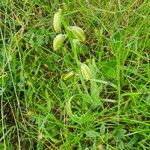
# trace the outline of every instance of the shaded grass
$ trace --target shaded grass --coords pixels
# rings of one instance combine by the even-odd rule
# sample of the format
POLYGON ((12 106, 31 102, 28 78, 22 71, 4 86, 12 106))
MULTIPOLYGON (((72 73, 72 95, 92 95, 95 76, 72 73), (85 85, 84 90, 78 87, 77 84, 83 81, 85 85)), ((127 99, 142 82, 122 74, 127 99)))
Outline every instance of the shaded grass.
POLYGON ((0 75, 1 79, 0 96, 1 94, 0 143, 0 149, 12 150, 13 149, 74 149, 91 149, 95 150, 108 149, 149 149, 150 137, 150 115, 149 111, 150 105, 150 70, 149 27, 148 23, 149 13, 149 5, 148 1, 105 1, 68 1, 58 2, 57 0, 53 2, 49 1, 34 0, 21 2, 7 0, 0 2, 0 12, 1 16, 0 25, 0 45, 1 49, 0 58, 1 71, 0 75), (53 30, 52 23, 53 16, 59 7, 63 8, 64 25, 76 25, 81 27, 85 30, 86 38, 86 42, 76 49, 73 45, 71 37, 66 43, 64 47, 55 53, 52 47, 52 42, 56 34, 53 30), (92 73, 92 80, 88 82, 84 81, 81 76, 76 76, 64 82, 60 76, 72 70, 78 73, 81 71, 74 58, 74 51, 76 51, 78 60, 82 62, 86 62, 90 68, 92 73))

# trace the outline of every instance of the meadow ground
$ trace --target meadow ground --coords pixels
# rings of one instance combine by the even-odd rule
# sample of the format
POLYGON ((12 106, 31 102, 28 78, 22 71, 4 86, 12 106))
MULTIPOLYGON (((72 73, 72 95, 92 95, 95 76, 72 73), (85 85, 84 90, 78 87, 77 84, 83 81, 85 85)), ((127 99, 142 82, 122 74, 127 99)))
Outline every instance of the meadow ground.
POLYGON ((0 150, 104 150, 150 150, 150 41, 149 37, 150 3, 146 0, 61 0, 0 0, 0 95, 1 99, 0 104, 1 111, 0 124, 0 150), (53 40, 57 34, 53 30, 53 17, 60 7, 62 10, 63 26, 62 33, 67 33, 67 38, 61 48, 55 52, 53 49, 53 40), (67 26, 79 26, 85 31, 86 41, 79 44, 75 41, 73 36, 67 30, 67 26), (89 67, 91 74, 90 80, 86 81, 81 74, 81 70, 80 63, 84 63, 89 67), (70 78, 66 78, 66 74, 71 72, 75 72, 70 78))

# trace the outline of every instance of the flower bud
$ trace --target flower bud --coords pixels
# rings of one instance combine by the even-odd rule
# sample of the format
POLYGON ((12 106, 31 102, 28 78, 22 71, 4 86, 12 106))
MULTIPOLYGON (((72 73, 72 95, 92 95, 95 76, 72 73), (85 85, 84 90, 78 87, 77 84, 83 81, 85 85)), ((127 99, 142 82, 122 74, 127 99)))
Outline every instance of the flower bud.
POLYGON ((86 81, 90 80, 91 76, 91 72, 89 68, 86 64, 82 63, 81 66, 81 73, 83 77, 86 81))
POLYGON ((61 19, 62 13, 62 9, 59 9, 58 12, 57 11, 54 15, 53 24, 54 29, 56 33, 61 32, 61 19))
POLYGON ((66 37, 67 36, 63 34, 59 34, 54 38, 53 43, 53 48, 55 51, 61 48, 64 41, 65 41, 66 37))
POLYGON ((30 110, 29 111, 28 110, 26 114, 27 116, 31 116, 35 113, 31 110, 30 110))
POLYGON ((69 29, 73 34, 76 39, 81 42, 84 42, 86 38, 84 33, 83 29, 82 29, 79 27, 75 26, 71 26, 70 28, 69 26, 69 29))
POLYGON ((64 74, 62 77, 63 80, 67 80, 73 76, 74 76, 74 72, 72 70, 71 72, 64 74))

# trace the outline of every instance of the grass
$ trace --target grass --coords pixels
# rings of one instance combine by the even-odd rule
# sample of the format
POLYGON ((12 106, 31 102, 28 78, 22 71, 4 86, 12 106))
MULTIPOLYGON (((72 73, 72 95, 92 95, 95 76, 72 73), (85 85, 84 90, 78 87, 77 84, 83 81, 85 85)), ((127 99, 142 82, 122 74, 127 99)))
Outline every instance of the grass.
POLYGON ((22 1, 8 0, 0 0, 0 84, 1 106, 0 129, 0 150, 31 150, 35 149, 40 150, 50 149, 55 150, 131 150, 149 150, 150 146, 150 51, 149 26, 148 21, 150 17, 149 4, 148 0, 131 0, 127 1, 113 0, 99 0, 85 1, 79 0, 73 1, 64 0, 60 2, 57 0, 52 1, 48 0, 26 0, 22 1), (63 33, 68 25, 75 25, 84 29, 86 37, 86 41, 80 45, 74 45, 72 36, 68 34, 68 39, 60 50, 54 51, 52 46, 53 40, 56 35, 52 25, 54 13, 61 7, 63 11, 64 24, 63 33), (91 81, 85 81, 80 72, 80 67, 77 61, 85 63, 89 66, 92 76, 91 81), (75 71, 76 75, 67 80, 63 81, 62 76, 71 71, 75 71))

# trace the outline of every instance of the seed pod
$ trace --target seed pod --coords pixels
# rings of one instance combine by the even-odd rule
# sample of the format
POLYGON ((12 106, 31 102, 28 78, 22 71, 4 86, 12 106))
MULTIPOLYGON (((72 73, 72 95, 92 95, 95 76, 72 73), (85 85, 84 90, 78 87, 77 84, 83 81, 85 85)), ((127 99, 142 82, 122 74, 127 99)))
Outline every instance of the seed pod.
POLYGON ((66 37, 67 36, 63 34, 59 34, 54 38, 53 43, 53 48, 55 51, 61 48, 64 41, 65 41, 66 37))
POLYGON ((91 72, 89 68, 86 64, 82 63, 81 66, 81 73, 83 77, 86 81, 90 80, 91 76, 91 72))
POLYGON ((72 70, 71 72, 64 74, 62 77, 63 80, 67 80, 73 76, 74 76, 74 72, 72 70))
POLYGON ((58 12, 57 11, 54 15, 53 24, 54 29, 56 33, 61 32, 61 21, 62 13, 62 9, 59 9, 58 12))
POLYGON ((73 34, 76 39, 81 42, 84 42, 86 38, 84 33, 83 29, 82 29, 79 27, 75 26, 71 26, 70 28, 69 26, 69 29, 73 34))

